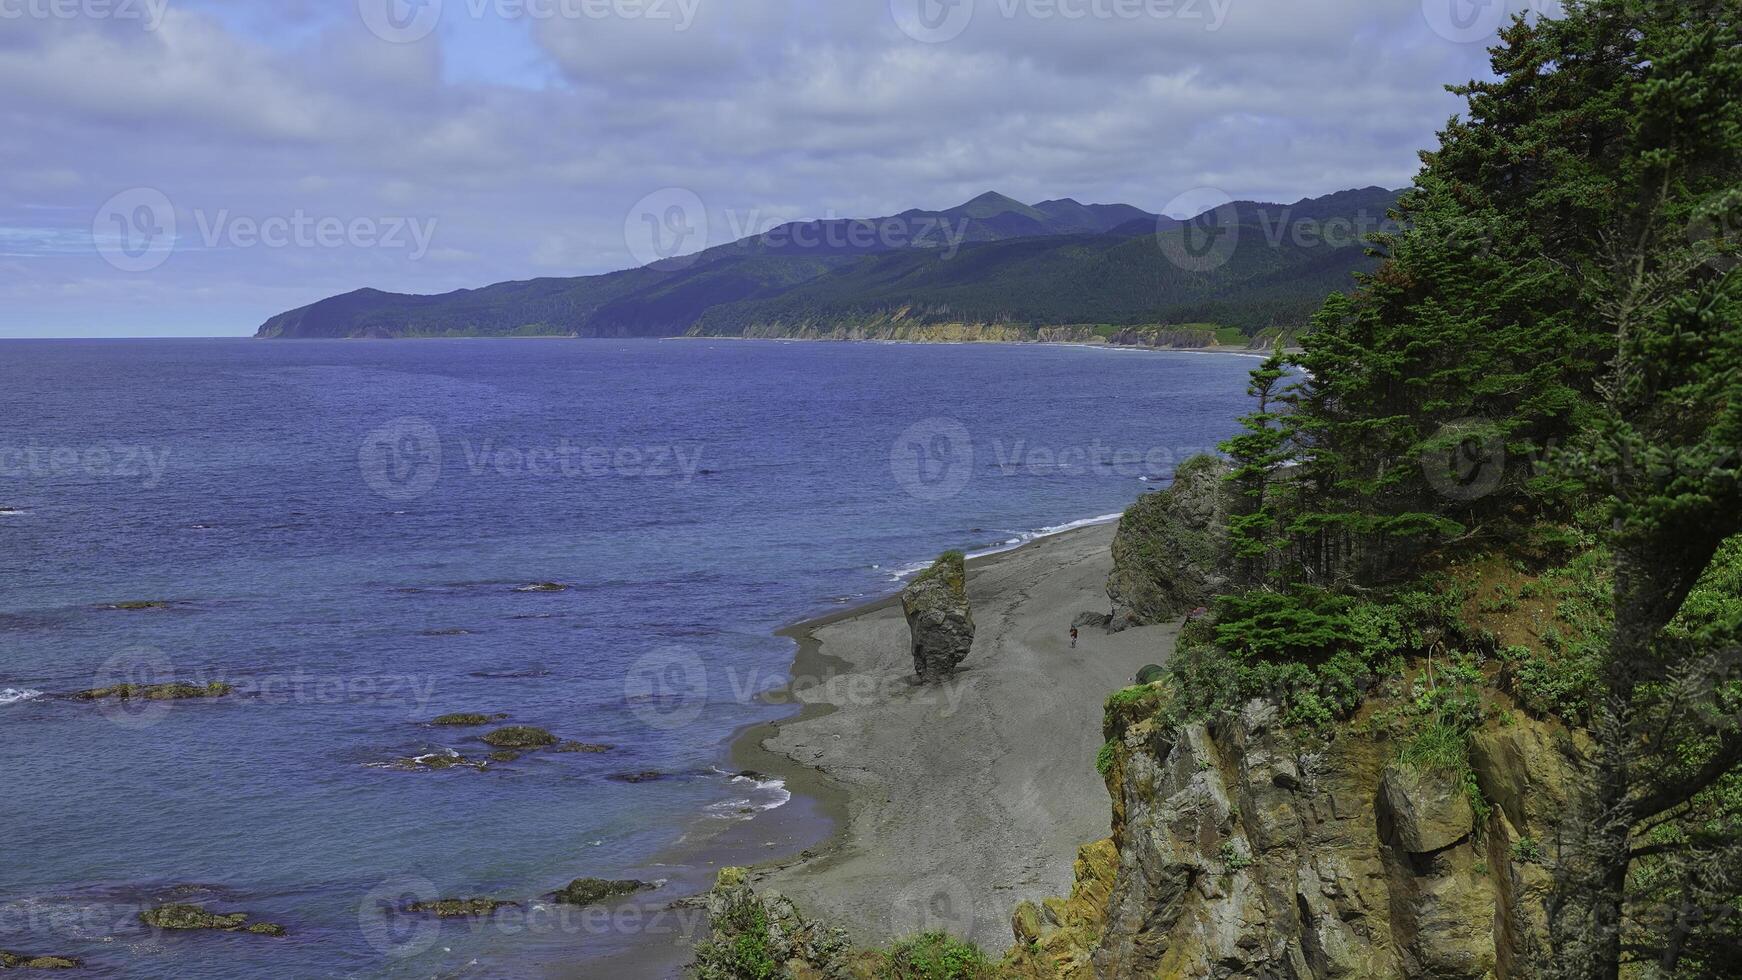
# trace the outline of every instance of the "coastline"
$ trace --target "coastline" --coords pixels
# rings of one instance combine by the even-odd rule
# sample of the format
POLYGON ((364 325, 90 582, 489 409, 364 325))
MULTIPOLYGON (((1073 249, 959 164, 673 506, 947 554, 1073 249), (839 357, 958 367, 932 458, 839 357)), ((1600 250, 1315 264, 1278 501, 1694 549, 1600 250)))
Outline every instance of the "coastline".
POLYGON ((1076 613, 1103 610, 1113 524, 1104 521, 1060 532, 970 560, 968 582, 978 630, 967 667, 939 690, 913 686, 899 593, 781 629, 797 646, 788 685, 772 695, 800 706, 792 716, 747 728, 732 742, 732 766, 774 774, 830 824, 827 839, 796 854, 775 854, 753 866, 759 885, 786 893, 810 913, 845 929, 859 942, 878 945, 932 927, 968 936, 995 954, 1012 944, 1008 917, 1018 902, 1067 892, 1076 849, 1108 834, 1112 808, 1094 765, 1103 699, 1145 664, 1166 658, 1177 628, 1158 625, 1115 635, 1084 629, 1078 649, 1069 648, 1068 631, 1076 613))
MULTIPOLYGON (((815 633, 837 625, 848 629, 882 615, 900 620, 900 584, 892 583, 888 594, 849 607, 794 622, 774 632, 796 644, 784 684, 759 696, 767 703, 794 709, 783 717, 742 727, 727 738, 723 767, 732 772, 754 772, 780 779, 791 798, 783 805, 744 820, 722 823, 711 817, 692 817, 680 838, 645 867, 623 869, 626 875, 663 879, 665 883, 644 911, 666 908, 694 916, 720 867, 749 866, 762 876, 808 876, 808 870, 832 863, 852 847, 851 820, 866 800, 829 768, 799 761, 764 744, 784 733, 835 715, 844 705, 827 695, 863 672, 852 660, 832 655, 815 633)), ((600 975, 682 977, 694 943, 706 936, 691 923, 682 931, 644 938, 612 952, 564 961, 547 975, 578 979, 600 975)), ((976 552, 968 558, 970 589, 978 577, 1014 562, 1039 568, 1056 568, 1061 550, 1081 542, 1110 561, 1109 543, 1120 513, 1074 521, 1038 532, 1037 537, 976 552)), ((1034 856, 1049 865, 1061 892, 1068 884, 1075 847, 1107 833, 1111 810, 1094 771, 1092 749, 1086 759, 1073 761, 1077 769, 1095 780, 1092 837, 1034 856)), ((1079 702, 1078 712, 1098 743, 1101 700, 1121 683, 1111 682, 1079 702)), ((858 925, 845 916, 840 923, 858 938, 883 942, 875 922, 858 925)), ((856 725, 863 713, 875 714, 876 703, 848 706, 856 725)), ((885 675, 882 689, 905 683, 904 673, 885 675)), ((900 808, 910 801, 892 794, 882 804, 900 808)), ((897 659, 908 659, 904 625, 897 659)), ((1144 634, 1169 626, 1127 633, 1127 643, 1144 634)), ((1106 604, 1099 591, 1085 610, 1106 604)), ((1106 576, 1097 570, 1093 585, 1098 591, 1106 576)), ((996 934, 1008 937, 1008 925, 997 925, 996 934)), ((779 885, 797 896, 804 889, 779 885)), ((1017 899, 999 913, 1007 917, 1017 899)), ((1085 630, 1084 651, 1093 642, 1085 630)))

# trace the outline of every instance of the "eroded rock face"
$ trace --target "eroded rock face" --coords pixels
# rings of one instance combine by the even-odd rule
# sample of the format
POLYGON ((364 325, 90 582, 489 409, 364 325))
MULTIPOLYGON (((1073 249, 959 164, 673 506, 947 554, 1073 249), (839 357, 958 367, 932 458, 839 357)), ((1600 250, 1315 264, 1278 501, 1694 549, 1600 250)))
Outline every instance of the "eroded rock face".
POLYGON ((1527 720, 1487 728, 1476 736, 1471 762, 1492 812, 1479 824, 1462 779, 1397 764, 1397 744, 1347 729, 1329 744, 1300 742, 1278 726, 1274 707, 1258 701, 1214 722, 1167 730, 1148 717, 1108 718, 1115 753, 1106 775, 1115 813, 1112 879, 1084 850, 1071 899, 1019 907, 1013 922, 1019 949, 1004 965, 1020 977, 1141 976, 1335 978, 1506 978, 1538 975, 1529 958, 1539 948, 1553 854, 1529 847, 1521 860, 1515 841, 1558 839, 1583 752, 1558 725, 1527 720))
POLYGON ((975 630, 965 586, 965 559, 958 553, 950 553, 940 558, 932 567, 915 578, 902 593, 903 610, 912 636, 912 653, 915 672, 922 681, 937 681, 951 674, 968 655, 972 645, 975 630))
POLYGON ((1225 481, 1230 466, 1218 457, 1196 456, 1179 466, 1171 489, 1144 496, 1122 516, 1112 547, 1114 570, 1109 576, 1108 593, 1117 609, 1109 628, 1173 621, 1206 604, 1227 584, 1227 493, 1225 481))

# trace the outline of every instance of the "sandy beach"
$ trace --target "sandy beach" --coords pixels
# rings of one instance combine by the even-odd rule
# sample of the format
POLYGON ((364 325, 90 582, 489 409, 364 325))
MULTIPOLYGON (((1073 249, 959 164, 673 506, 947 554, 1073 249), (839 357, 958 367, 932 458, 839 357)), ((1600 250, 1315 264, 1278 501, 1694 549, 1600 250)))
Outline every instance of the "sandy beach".
POLYGON ((1108 834, 1111 808, 1093 762, 1101 742, 1101 703, 1146 663, 1162 662, 1172 649, 1175 626, 1148 627, 1111 636, 1085 628, 1074 651, 1069 638, 1070 623, 1082 612, 1105 612, 1113 524, 1073 530, 970 563, 968 585, 977 631, 970 656, 957 676, 936 688, 913 685, 908 629, 894 598, 791 629, 799 644, 792 695, 806 707, 797 718, 751 731, 740 741, 737 759, 787 777, 794 789, 815 795, 838 822, 834 840, 798 861, 766 869, 760 885, 787 893, 809 912, 846 929, 861 943, 879 943, 927 929, 945 929, 999 952, 1012 945, 1008 916, 1018 901, 1067 892, 1076 848, 1108 834))

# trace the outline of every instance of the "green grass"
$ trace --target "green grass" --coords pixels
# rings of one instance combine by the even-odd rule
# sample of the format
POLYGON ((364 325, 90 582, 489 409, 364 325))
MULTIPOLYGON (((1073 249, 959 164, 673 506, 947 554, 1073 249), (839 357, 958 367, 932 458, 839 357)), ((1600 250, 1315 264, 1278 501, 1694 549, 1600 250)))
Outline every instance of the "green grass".
POLYGON ((955 939, 942 932, 928 932, 912 939, 897 943, 889 952, 888 959, 880 973, 881 980, 973 980, 989 975, 989 962, 985 953, 973 944, 955 939))

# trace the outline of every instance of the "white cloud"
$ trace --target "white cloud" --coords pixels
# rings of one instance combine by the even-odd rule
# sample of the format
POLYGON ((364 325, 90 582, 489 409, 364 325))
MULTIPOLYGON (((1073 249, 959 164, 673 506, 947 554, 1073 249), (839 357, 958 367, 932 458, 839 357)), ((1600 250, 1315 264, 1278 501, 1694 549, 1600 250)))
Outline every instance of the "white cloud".
POLYGON ((430 293, 537 274, 603 272, 631 264, 622 229, 629 206, 659 187, 690 188, 714 211, 798 218, 949 206, 990 188, 1029 200, 1065 196, 1159 208, 1182 190, 1211 185, 1234 197, 1289 199, 1370 184, 1402 185, 1457 102, 1440 87, 1484 71, 1481 45, 1451 44, 1430 32, 1417 4, 1375 5, 1368 0, 1223 0, 1220 30, 1183 18, 1069 19, 1031 14, 1030 0, 977 0, 972 23, 948 44, 924 44, 901 33, 886 1, 700 0, 688 31, 669 20, 585 16, 531 21, 518 47, 497 55, 504 29, 468 16, 469 0, 450 0, 441 29, 415 44, 389 44, 368 33, 351 3, 190 2, 173 4, 161 28, 73 21, 0 21, 1 187, 30 214, 0 210, 0 242, 52 241, 55 259, 8 258, 0 268, 0 334, 38 322, 72 322, 123 295, 184 308, 204 329, 244 334, 275 311, 362 286, 430 293), (192 214, 440 220, 434 247, 420 262, 386 249, 232 249, 180 252, 150 274, 124 274, 76 248, 105 200, 136 186, 160 189, 192 225, 192 214), (443 66, 462 61, 469 67, 457 81, 443 66))

